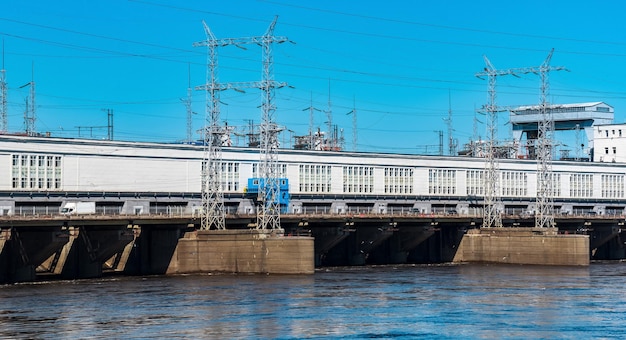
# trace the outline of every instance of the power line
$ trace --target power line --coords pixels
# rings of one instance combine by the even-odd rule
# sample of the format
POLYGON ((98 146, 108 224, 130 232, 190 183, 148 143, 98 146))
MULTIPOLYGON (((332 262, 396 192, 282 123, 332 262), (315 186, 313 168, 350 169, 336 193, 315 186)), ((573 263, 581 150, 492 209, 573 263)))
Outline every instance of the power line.
POLYGON ((264 0, 259 0, 263 2, 289 7, 334 14, 365 19, 404 24, 419 26, 430 27, 451 30, 492 34, 522 37, 533 38, 579 42, 615 45, 626 45, 626 43, 620 42, 602 41, 581 39, 528 34, 497 31, 488 30, 435 24, 396 19, 392 19, 374 16, 364 15, 317 8, 292 4, 294 3, 284 3, 276 1, 264 0))

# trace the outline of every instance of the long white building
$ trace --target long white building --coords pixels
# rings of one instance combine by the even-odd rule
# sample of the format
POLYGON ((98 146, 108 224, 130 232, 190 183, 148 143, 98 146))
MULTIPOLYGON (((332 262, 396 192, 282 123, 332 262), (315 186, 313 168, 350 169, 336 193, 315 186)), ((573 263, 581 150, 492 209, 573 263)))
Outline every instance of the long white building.
MULTIPOLYGON (((200 206, 201 172, 203 153, 202 145, 164 144, 0 135, 0 169, 5 175, 0 177, 0 214, 56 213, 65 202, 81 200, 95 201, 99 212, 144 214, 177 211, 192 212, 200 206)), ((281 176, 288 178, 291 197, 288 212, 296 214, 309 212, 344 213, 366 212, 383 213, 395 212, 432 213, 453 210, 460 214, 480 214, 484 192, 484 158, 425 156, 378 153, 279 150, 278 159, 281 176)), ((623 157, 611 162, 580 162, 558 161, 553 162, 555 207, 560 214, 623 214, 626 206, 625 187, 626 165, 623 157)), ((245 196, 247 180, 258 176, 259 149, 251 148, 223 148, 222 186, 230 213, 254 213, 254 202, 245 196)), ((533 212, 537 186, 536 161, 520 159, 500 159, 499 187, 502 198, 502 211, 509 213, 533 212)), ((598 131, 613 131, 611 127, 601 126, 598 131)), ((596 148, 604 148, 603 143, 596 139, 596 148)))

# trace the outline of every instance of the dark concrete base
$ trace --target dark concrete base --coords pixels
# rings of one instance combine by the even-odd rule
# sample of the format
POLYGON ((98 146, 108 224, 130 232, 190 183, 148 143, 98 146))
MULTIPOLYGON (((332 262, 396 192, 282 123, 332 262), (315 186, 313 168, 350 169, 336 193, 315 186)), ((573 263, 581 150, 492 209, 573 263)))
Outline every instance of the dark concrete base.
POLYGON ((476 262, 543 265, 561 265, 584 266, 589 265, 589 237, 585 235, 559 235, 556 228, 482 228, 468 231, 464 237, 454 258, 453 262, 476 262))

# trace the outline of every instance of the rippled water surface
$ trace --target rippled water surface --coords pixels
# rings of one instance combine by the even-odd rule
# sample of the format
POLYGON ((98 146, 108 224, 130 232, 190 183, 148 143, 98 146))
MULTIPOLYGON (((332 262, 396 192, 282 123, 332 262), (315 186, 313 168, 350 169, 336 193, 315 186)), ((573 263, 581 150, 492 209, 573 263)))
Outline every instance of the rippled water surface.
POLYGON ((626 338, 626 263, 595 264, 588 268, 523 266, 472 265, 356 267, 323 269, 311 276, 245 275, 207 275, 164 277, 160 276, 35 283, 0 286, 0 338, 243 338, 280 338, 284 339, 317 338, 556 338, 626 338))

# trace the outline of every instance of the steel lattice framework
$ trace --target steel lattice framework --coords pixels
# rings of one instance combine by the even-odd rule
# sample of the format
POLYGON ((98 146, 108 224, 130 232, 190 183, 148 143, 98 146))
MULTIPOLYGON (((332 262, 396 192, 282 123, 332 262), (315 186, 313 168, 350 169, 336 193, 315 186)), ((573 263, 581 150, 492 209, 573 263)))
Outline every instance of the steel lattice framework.
POLYGON ((567 70, 563 67, 553 67, 549 66, 554 49, 552 49, 547 57, 544 61, 537 69, 541 79, 540 110, 540 115, 541 119, 538 124, 537 157, 537 164, 538 168, 537 173, 537 204, 535 218, 535 226, 542 228, 554 227, 554 194, 552 164, 554 121, 549 105, 548 99, 549 91, 549 71, 567 70))
POLYGON ((259 189, 258 200, 260 204, 257 223, 257 229, 280 229, 280 214, 277 158, 276 151, 278 147, 278 134, 280 130, 274 121, 274 113, 276 108, 273 102, 275 89, 287 85, 273 80, 273 61, 271 45, 288 41, 287 37, 274 37, 273 32, 278 18, 276 16, 264 35, 255 37, 217 39, 207 25, 203 22, 207 40, 193 44, 196 46, 208 46, 207 75, 207 84, 196 87, 196 90, 205 90, 207 104, 204 137, 205 150, 202 174, 202 190, 203 212, 201 226, 201 230, 218 229, 225 229, 225 218, 223 194, 221 186, 222 151, 221 138, 228 130, 219 125, 220 107, 219 92, 229 89, 256 88, 263 90, 262 101, 262 120, 260 128, 260 137, 261 141, 259 177, 263 179, 259 189), (259 82, 239 82, 219 83, 217 79, 217 48, 230 45, 240 46, 245 44, 254 44, 262 46, 263 66, 263 79, 259 82))
POLYGON ((8 117, 7 106, 7 90, 6 75, 6 71, 3 67, 0 71, 0 132, 4 132, 8 131, 8 122, 7 115, 8 117))
POLYGON ((207 40, 192 44, 195 46, 207 46, 208 50, 207 57, 207 73, 206 77, 207 81, 205 85, 196 87, 197 90, 205 90, 206 96, 205 121, 205 126, 203 130, 204 150, 204 157, 202 165, 202 200, 203 208, 201 220, 201 230, 218 229, 225 229, 225 218, 223 192, 221 186, 221 167, 222 161, 221 138, 221 130, 219 124, 220 113, 219 98, 219 92, 225 88, 218 83, 217 70, 217 47, 223 46, 220 41, 216 38, 204 21, 203 24, 207 40))
POLYGON ((496 82, 497 76, 511 74, 510 70, 498 70, 494 67, 486 56, 483 57, 486 65, 484 72, 475 74, 478 77, 487 76, 488 82, 488 103, 483 107, 487 113, 487 143, 486 147, 485 182, 485 190, 483 216, 483 222, 482 227, 502 227, 502 221, 501 216, 498 210, 500 198, 498 187, 499 182, 498 177, 498 163, 496 155, 498 109, 496 105, 496 82))
POLYGON ((275 89, 285 86, 287 84, 276 82, 273 78, 273 63, 272 44, 277 43, 282 43, 289 40, 285 37, 275 37, 273 33, 278 17, 275 17, 267 30, 260 40, 263 56, 263 76, 260 88, 263 92, 262 107, 262 118, 260 130, 261 147, 260 150, 260 177, 265 180, 259 189, 259 196, 260 208, 257 219, 257 229, 276 229, 280 228, 280 216, 279 193, 277 154, 279 129, 274 120, 274 115, 276 108, 274 103, 275 89))
POLYGON ((193 115, 194 113, 192 107, 193 102, 192 99, 192 93, 190 69, 188 72, 188 82, 187 95, 186 99, 181 99, 181 100, 185 106, 186 112, 186 143, 193 143, 193 115))
POLYGON ((548 108, 549 104, 547 100, 549 86, 548 73, 553 70, 564 70, 564 67, 550 67, 549 63, 553 52, 553 49, 542 65, 538 67, 514 68, 498 70, 493 66, 486 56, 484 58, 486 65, 484 72, 476 73, 476 77, 488 76, 488 83, 489 103, 484 107, 488 114, 488 138, 487 145, 485 185, 486 189, 485 196, 485 206, 482 227, 502 227, 501 215, 498 210, 500 203, 498 163, 496 155, 497 113, 503 110, 496 105, 496 92, 495 88, 497 76, 525 74, 532 73, 541 75, 541 102, 540 107, 542 120, 539 124, 538 157, 538 185, 536 223, 536 227, 554 227, 553 206, 553 194, 551 164, 552 146, 552 136, 554 129, 554 122, 548 108))

